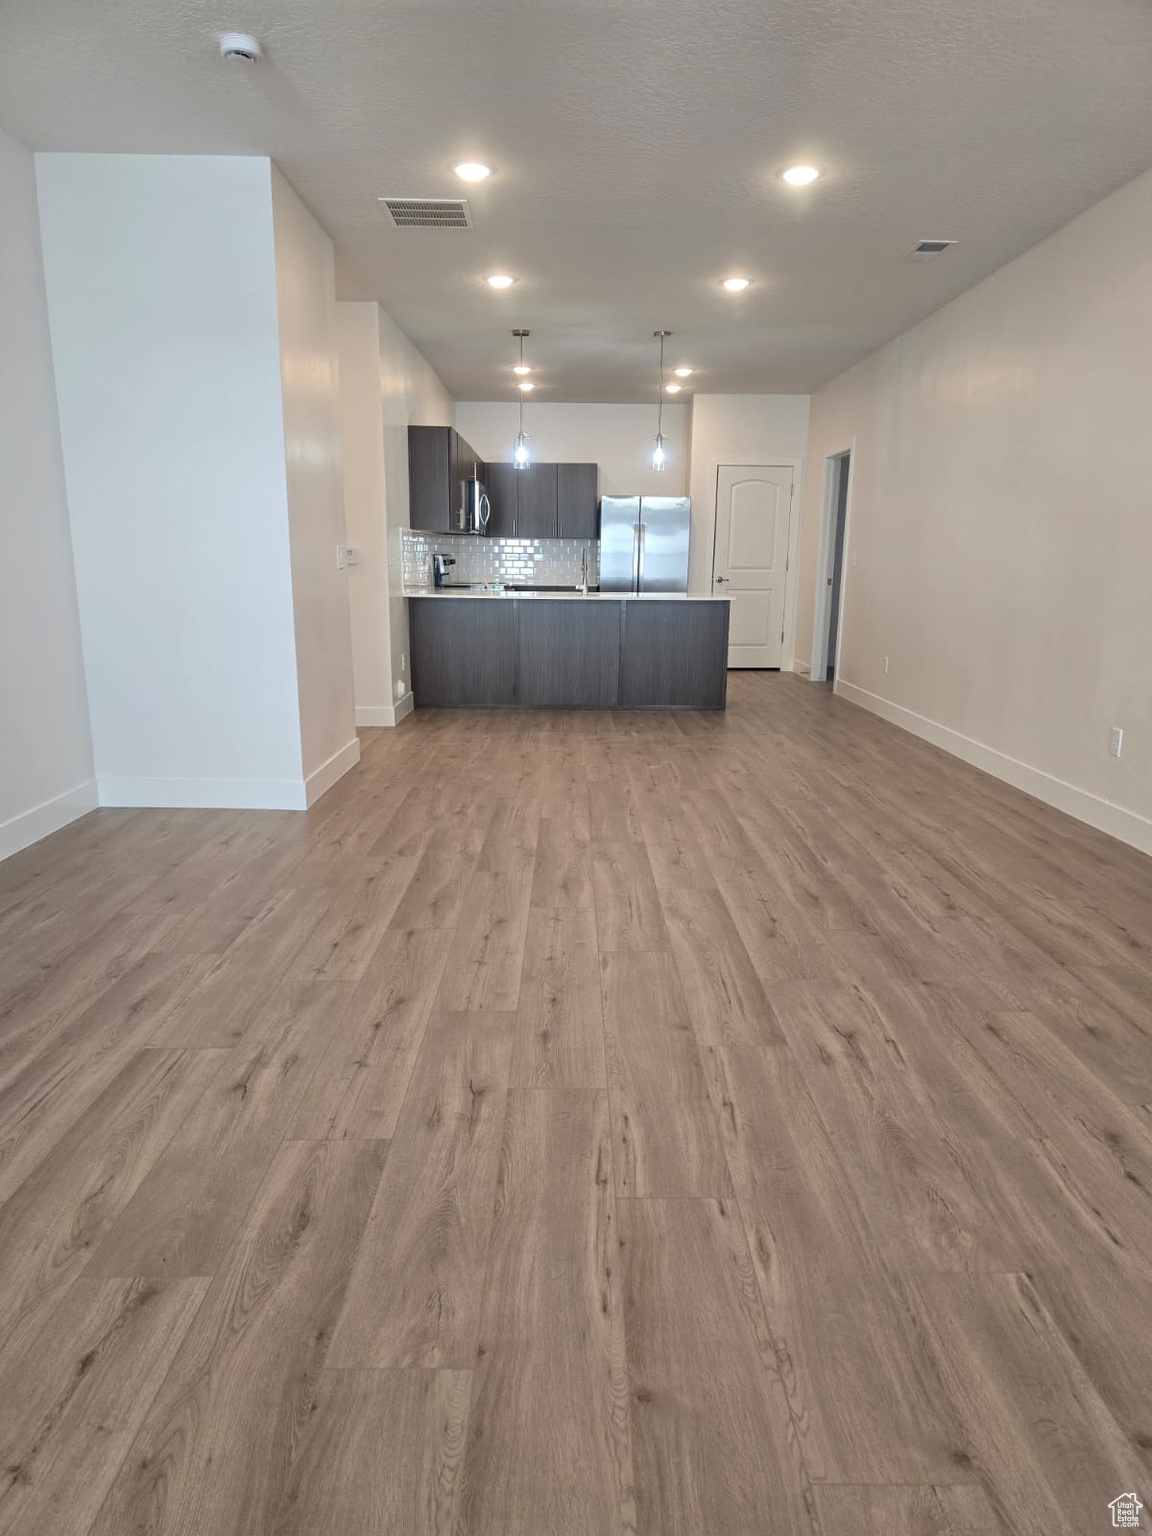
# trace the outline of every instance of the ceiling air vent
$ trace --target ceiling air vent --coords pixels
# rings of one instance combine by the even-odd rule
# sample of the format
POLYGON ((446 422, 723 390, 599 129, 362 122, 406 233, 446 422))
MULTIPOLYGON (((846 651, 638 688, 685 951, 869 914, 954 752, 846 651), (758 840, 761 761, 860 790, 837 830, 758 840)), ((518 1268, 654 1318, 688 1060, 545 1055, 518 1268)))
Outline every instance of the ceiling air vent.
POLYGON ((389 216, 394 226, 403 229, 416 228, 437 229, 472 228, 471 214, 467 200, 453 199, 380 197, 379 201, 389 216))
POLYGON ((957 240, 947 239, 927 239, 919 242, 908 255, 906 259, 917 261, 929 260, 939 256, 956 244, 957 240))

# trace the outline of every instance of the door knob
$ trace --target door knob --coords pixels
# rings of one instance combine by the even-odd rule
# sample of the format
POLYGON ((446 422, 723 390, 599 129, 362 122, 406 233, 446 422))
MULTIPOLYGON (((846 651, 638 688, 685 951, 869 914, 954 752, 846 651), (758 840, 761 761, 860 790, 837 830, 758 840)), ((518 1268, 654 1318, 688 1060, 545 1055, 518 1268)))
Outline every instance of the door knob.
POLYGON ((728 581, 730 579, 723 576, 718 575, 714 578, 716 582, 720 583, 728 581))

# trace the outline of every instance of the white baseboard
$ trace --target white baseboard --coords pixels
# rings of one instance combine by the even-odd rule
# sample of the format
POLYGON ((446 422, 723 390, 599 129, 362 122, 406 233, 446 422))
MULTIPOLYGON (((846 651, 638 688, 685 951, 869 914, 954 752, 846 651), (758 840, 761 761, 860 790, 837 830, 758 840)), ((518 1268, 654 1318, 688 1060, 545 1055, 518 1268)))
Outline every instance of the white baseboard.
POLYGON ((940 724, 846 681, 836 678, 833 692, 1069 815, 1140 850, 1152 855, 1152 821, 940 724))
POLYGON ((206 779, 103 777, 86 782, 0 824, 0 859, 4 859, 47 836, 100 806, 122 808, 256 809, 303 810, 317 801, 331 786, 360 760, 359 742, 353 739, 304 780, 206 779))
POLYGON ((318 768, 308 775, 305 781, 305 806, 311 806, 334 784, 359 761, 360 755, 359 741, 355 737, 318 768))
POLYGON ((71 822, 98 808, 97 782, 93 779, 80 784, 7 820, 0 824, 0 859, 4 859, 59 830, 71 822))
POLYGON ((139 808, 248 809, 304 810, 307 804, 304 780, 208 779, 110 777, 102 776, 98 780, 100 805, 108 807, 139 808))
POLYGON ((408 691, 395 705, 379 706, 364 706, 355 708, 355 722, 356 726, 375 727, 395 727, 414 709, 414 695, 408 691))

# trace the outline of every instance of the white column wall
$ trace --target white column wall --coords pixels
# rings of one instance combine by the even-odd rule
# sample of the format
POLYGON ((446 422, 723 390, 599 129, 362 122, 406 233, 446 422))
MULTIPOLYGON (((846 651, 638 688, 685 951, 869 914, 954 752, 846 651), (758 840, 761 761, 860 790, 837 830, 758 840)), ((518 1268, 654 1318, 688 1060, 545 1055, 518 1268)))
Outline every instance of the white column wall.
POLYGON ((358 725, 393 726, 412 709, 406 602, 403 595, 398 531, 409 524, 408 425, 452 425, 454 404, 434 370, 390 317, 374 302, 342 301, 337 304, 342 435, 345 467, 345 514, 348 542, 361 550, 361 565, 350 571, 356 718, 358 725))
POLYGON ((342 468, 333 244, 280 173, 272 168, 272 196, 294 628, 303 772, 310 801, 359 759, 354 723, 352 650, 348 572, 337 563, 337 548, 346 545, 342 468))
POLYGON ((77 600, 49 336, 32 155, 12 137, 0 133, 0 451, 0 859, 39 839, 95 806, 96 793, 77 600))
POLYGON ((356 758, 351 732, 351 669, 345 577, 335 569, 335 547, 342 537, 330 242, 261 157, 42 154, 36 160, 48 302, 100 803, 301 808, 356 758))

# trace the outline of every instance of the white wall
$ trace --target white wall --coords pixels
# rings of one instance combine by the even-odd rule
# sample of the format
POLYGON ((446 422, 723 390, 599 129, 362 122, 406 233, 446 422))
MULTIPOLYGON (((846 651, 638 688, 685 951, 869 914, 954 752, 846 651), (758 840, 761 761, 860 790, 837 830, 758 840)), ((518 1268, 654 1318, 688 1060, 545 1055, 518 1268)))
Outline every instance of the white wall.
POLYGON ((360 548, 362 564, 349 572, 355 710, 392 705, 391 641, 389 623, 389 577, 384 480, 384 447, 381 412, 379 339, 376 303, 368 301, 339 301, 336 310, 345 521, 347 543, 360 548))
MULTIPOLYGON (((688 491, 690 436, 690 408, 685 404, 665 404, 662 427, 669 444, 669 461, 663 474, 651 470, 650 458, 656 431, 656 406, 538 402, 525 401, 525 426, 533 458, 542 462, 597 462, 600 466, 600 495, 685 495, 688 491)), ((517 427, 518 401, 461 402, 456 405, 456 427, 485 461, 509 461, 517 427)))
POLYGON ((824 457, 856 440, 839 688, 856 700, 1084 819, 1152 852, 1152 601, 1152 511, 1147 446, 1152 377, 1152 183, 1151 172, 1112 195, 1047 240, 819 391, 813 398, 802 556, 800 645, 805 656, 810 643, 824 457), (1115 724, 1125 729, 1123 759, 1108 756, 1109 730, 1115 724))
POLYGON ((361 550, 362 564, 350 573, 356 718, 361 725, 392 725, 411 707, 407 612, 403 596, 399 532, 409 522, 408 425, 451 425, 454 404, 434 370, 386 313, 374 302, 341 301, 337 305, 341 416, 345 477, 345 517, 348 542, 361 550))
POLYGON ((35 156, 48 298, 96 765, 103 804, 297 805, 302 781, 272 210, 270 162, 262 158, 47 154, 35 156))
POLYGON ((337 564, 337 547, 346 544, 342 474, 333 244, 280 173, 272 169, 272 198, 296 660, 303 770, 312 798, 359 758, 353 715, 353 678, 348 576, 337 564))
POLYGON ((693 399, 690 489, 692 501, 692 533, 690 555, 689 588, 694 591, 711 590, 716 510, 717 472, 719 465, 771 465, 803 460, 807 450, 809 397, 802 395, 699 395, 693 399))
POLYGON ((32 155, 0 131, 0 417, 0 859, 49 833, 95 805, 96 795, 75 586, 45 299, 32 155))
MULTIPOLYGON (((716 507, 717 466, 723 463, 774 463, 803 460, 807 448, 808 396, 767 396, 696 395, 690 403, 665 405, 663 421, 672 448, 668 467, 662 474, 652 471, 649 459, 655 431, 655 406, 643 405, 532 403, 525 405, 525 423, 534 457, 545 462, 598 462, 601 495, 634 494, 691 495, 692 511, 689 587, 693 592, 710 590, 716 507)), ((517 426, 517 402, 459 402, 456 407, 456 427, 486 460, 508 460, 517 426)))
POLYGON ((432 368, 385 311, 379 310, 381 396, 385 454, 385 509, 388 534, 390 651, 393 680, 404 685, 403 703, 411 709, 411 670, 407 605, 403 593, 400 529, 409 525, 408 425, 452 425, 455 405, 432 368))

